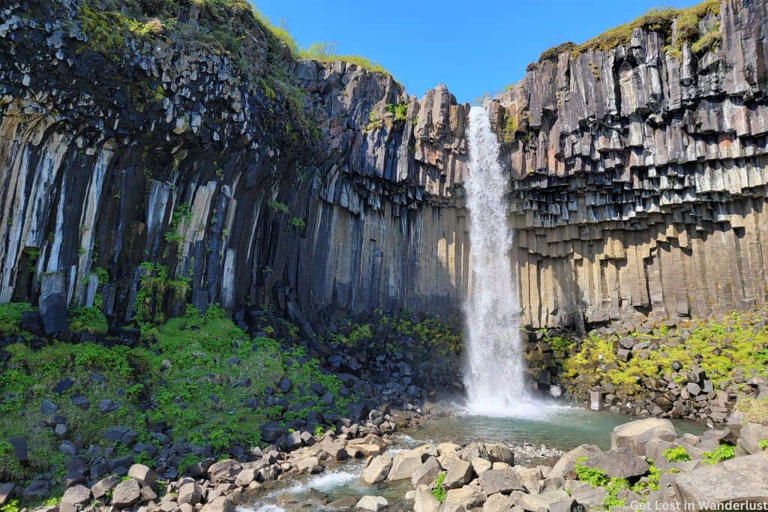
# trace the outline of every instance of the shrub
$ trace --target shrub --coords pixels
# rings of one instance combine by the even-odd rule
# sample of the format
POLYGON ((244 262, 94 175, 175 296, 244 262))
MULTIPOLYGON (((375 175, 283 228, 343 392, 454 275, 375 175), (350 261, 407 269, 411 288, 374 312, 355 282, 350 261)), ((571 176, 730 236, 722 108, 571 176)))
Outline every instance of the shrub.
POLYGON ((733 446, 725 444, 720 444, 717 448, 710 452, 704 452, 703 454, 708 464, 713 465, 719 462, 733 458, 735 455, 735 450, 733 446))
POLYGON ((443 503, 446 497, 446 491, 443 485, 443 482, 446 476, 446 472, 440 472, 436 478, 431 492, 433 496, 438 502, 443 503))
POLYGON ((21 317, 23 313, 34 309, 29 303, 7 303, 5 304, 0 304, 0 334, 5 335, 9 335, 18 334, 20 331, 20 325, 21 317))
POLYGON ((73 332, 85 331, 94 334, 106 334, 108 330, 108 325, 107 320, 99 308, 93 307, 81 307, 70 310, 68 315, 69 326, 69 330, 73 332))

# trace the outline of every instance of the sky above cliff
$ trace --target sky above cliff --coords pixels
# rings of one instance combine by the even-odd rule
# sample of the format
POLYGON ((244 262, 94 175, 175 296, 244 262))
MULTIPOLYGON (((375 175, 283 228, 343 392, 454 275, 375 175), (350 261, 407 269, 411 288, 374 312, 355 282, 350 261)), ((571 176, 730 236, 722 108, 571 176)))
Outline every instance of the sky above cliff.
MULTIPOLYGON (((362 55, 388 69, 406 88, 409 93, 419 96, 438 83, 445 83, 460 102, 469 102, 485 93, 495 93, 522 77, 527 64, 536 60, 542 51, 566 41, 582 42, 614 26, 627 22, 660 4, 659 0, 546 0, 535 1, 507 0, 478 0, 471 2, 452 0, 392 0, 381 2, 354 0, 251 0, 257 9, 277 25, 285 25, 301 48, 317 42, 335 42, 336 53, 362 55)), ((695 5, 696 1, 662 0, 663 6, 680 7, 695 5)))

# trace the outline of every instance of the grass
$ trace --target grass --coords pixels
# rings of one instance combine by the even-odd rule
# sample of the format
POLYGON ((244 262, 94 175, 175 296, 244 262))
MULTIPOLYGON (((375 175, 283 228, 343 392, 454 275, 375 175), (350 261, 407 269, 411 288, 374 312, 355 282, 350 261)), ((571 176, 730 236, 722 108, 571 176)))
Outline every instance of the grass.
POLYGON ((79 332, 84 331, 93 334, 106 334, 108 330, 108 325, 107 320, 99 308, 93 307, 81 307, 70 310, 68 317, 69 325, 68 329, 72 332, 79 332))
MULTIPOLYGON (((65 458, 58 450, 59 441, 45 421, 41 406, 44 399, 52 401, 57 407, 56 413, 66 417, 69 430, 82 435, 85 444, 109 445, 102 433, 111 426, 127 426, 139 432, 139 441, 152 442, 149 432, 163 430, 173 440, 211 447, 216 454, 225 454, 231 446, 238 444, 247 448, 260 443, 260 426, 270 419, 290 426, 294 420, 307 418, 310 412, 345 414, 347 405, 354 397, 341 396, 341 380, 320 370, 319 361, 307 356, 301 347, 286 345, 277 339, 265 337, 251 338, 228 319, 220 308, 212 306, 204 315, 190 307, 187 314, 146 330, 145 342, 130 347, 121 345, 108 347, 92 343, 71 344, 54 341, 35 352, 21 342, 5 347, 11 355, 0 376, 0 440, 20 435, 28 441, 30 465, 22 466, 15 461, 12 447, 5 441, 0 442, 0 481, 23 482, 35 474, 51 471, 58 477, 63 475, 65 458), (324 406, 309 386, 319 382, 333 398, 332 406, 324 406), (98 406, 100 400, 111 400, 119 405, 115 412, 102 413, 98 406), (73 380, 72 387, 59 394, 51 390, 64 377, 73 380), (85 410, 73 405, 72 397, 83 395, 91 405, 85 410), (294 384, 288 392, 281 392, 277 385, 285 376, 294 384)), ((197 461, 193 456, 178 459, 178 467, 187 467, 197 461)), ((135 460, 147 461, 146 454, 134 453, 135 460)))
POLYGON ((29 303, 8 303, 6 304, 0 304, 0 335, 15 335, 20 333, 19 324, 23 313, 34 309, 29 303))
POLYGON ((716 45, 719 41, 719 25, 714 29, 703 34, 699 33, 698 22, 707 15, 719 15, 720 4, 719 0, 706 0, 701 3, 691 7, 682 9, 666 8, 655 8, 628 23, 614 27, 591 39, 579 44, 567 42, 542 52, 539 58, 539 62, 556 59, 560 53, 570 52, 573 57, 590 50, 596 50, 607 51, 630 42, 633 31, 638 28, 661 33, 666 43, 665 49, 673 56, 679 57, 682 45, 686 42, 692 43, 692 50, 696 53, 700 53, 716 45), (674 22, 677 22, 677 33, 673 35, 672 28, 674 22))
POLYGON ((760 423, 758 424, 768 425, 768 397, 758 398, 741 397, 736 401, 735 410, 741 412, 745 422, 760 423))

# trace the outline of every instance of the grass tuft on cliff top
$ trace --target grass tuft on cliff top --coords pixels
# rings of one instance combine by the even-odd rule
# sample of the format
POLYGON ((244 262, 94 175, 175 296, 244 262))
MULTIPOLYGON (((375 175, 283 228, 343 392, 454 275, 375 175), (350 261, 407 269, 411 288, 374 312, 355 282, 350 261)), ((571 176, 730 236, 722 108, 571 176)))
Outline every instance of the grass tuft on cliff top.
POLYGON ((698 23, 703 18, 709 15, 719 15, 720 9, 720 0, 707 0, 692 7, 682 9, 668 8, 653 8, 643 15, 627 23, 610 29, 595 37, 580 44, 568 42, 542 52, 537 62, 557 59, 559 54, 566 51, 570 51, 573 57, 589 50, 609 50, 630 43, 633 30, 640 28, 661 33, 667 42, 666 50, 673 56, 679 57, 681 46, 686 42, 693 43, 692 48, 695 53, 701 53, 716 44, 719 40, 719 30, 711 30, 704 34, 699 33, 698 23), (677 22, 677 34, 673 37, 673 22, 677 22))

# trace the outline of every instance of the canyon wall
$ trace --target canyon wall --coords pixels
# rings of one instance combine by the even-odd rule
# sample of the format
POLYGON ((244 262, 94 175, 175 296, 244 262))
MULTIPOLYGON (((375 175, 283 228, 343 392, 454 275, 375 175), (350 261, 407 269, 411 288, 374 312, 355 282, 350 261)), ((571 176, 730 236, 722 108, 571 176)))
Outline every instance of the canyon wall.
MULTIPOLYGON (((463 191, 467 154, 465 132, 468 111, 441 85, 418 99, 408 95, 392 77, 351 63, 298 60, 256 24, 249 34, 250 75, 225 53, 162 33, 131 35, 118 48, 83 19, 78 0, 14 1, 0 10, 0 300, 44 301, 51 293, 63 295, 70 306, 100 304, 116 324, 131 320, 140 291, 153 277, 164 276, 162 309, 176 315, 187 301, 203 308, 216 301, 240 316, 273 304, 302 320, 328 310, 406 309, 430 312, 454 319, 471 284, 463 191)), ((510 172, 510 221, 516 230, 514 258, 524 323, 533 327, 603 321, 635 315, 704 316, 714 311, 748 308, 765 302, 768 279, 768 220, 764 214, 768 156, 768 71, 768 9, 766 1, 724 0, 718 12, 698 19, 700 37, 716 35, 714 43, 702 49, 689 39, 672 49, 678 27, 669 34, 652 26, 635 28, 629 43, 550 52, 530 67, 522 80, 487 103, 495 130, 503 142, 502 162, 510 172)), ((202 13, 192 4, 178 18, 193 25, 202 13)))

